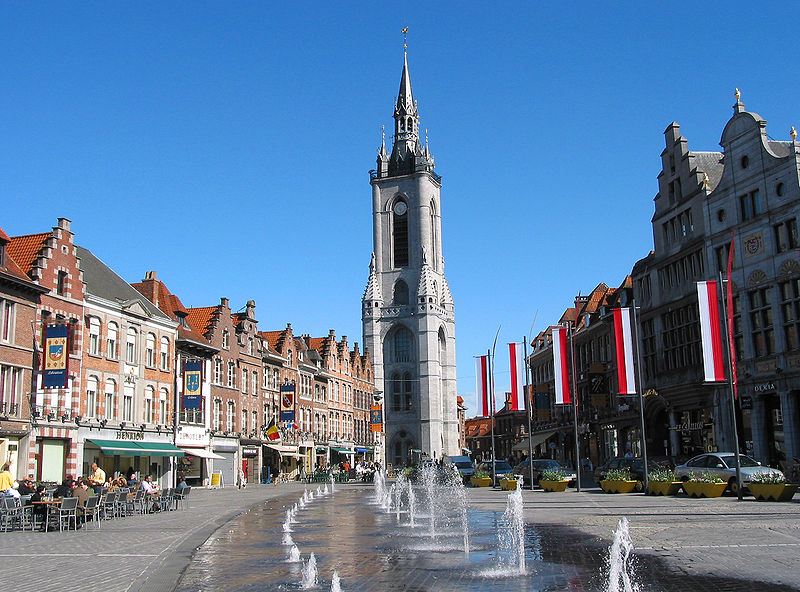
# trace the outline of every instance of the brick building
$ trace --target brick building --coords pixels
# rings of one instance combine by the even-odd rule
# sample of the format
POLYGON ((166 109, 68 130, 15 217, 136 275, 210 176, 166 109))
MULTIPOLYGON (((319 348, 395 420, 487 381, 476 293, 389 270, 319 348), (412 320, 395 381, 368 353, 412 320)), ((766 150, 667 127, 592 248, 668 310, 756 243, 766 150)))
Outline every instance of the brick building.
POLYGON ((33 282, 16 263, 8 252, 9 237, 0 228, 0 463, 11 462, 11 474, 18 479, 28 475, 28 459, 31 405, 31 392, 35 390, 34 373, 34 336, 41 296, 49 290, 33 282))
MULTIPOLYGON (((34 325, 37 353, 42 351, 42 333, 44 326, 51 324, 67 326, 69 333, 69 374, 65 388, 43 388, 40 375, 33 391, 31 429, 26 450, 20 449, 19 456, 26 459, 24 474, 33 474, 37 480, 60 481, 67 475, 76 475, 80 469, 76 439, 77 427, 73 419, 78 413, 82 387, 81 382, 84 284, 69 219, 59 217, 57 225, 47 232, 11 237, 6 246, 6 252, 32 282, 50 291, 42 294, 38 303, 34 325)), ((40 369, 41 359, 35 354, 32 367, 40 369)))

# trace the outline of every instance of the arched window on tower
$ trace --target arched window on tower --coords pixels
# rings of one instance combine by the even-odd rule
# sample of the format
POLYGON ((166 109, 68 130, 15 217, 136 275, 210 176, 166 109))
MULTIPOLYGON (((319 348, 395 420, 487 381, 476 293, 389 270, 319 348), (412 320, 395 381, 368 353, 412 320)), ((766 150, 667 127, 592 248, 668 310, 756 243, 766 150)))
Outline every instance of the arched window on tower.
POLYGON ((408 286, 404 280, 398 280, 394 286, 393 297, 392 301, 394 305, 405 305, 409 304, 409 290, 408 286))
POLYGON ((414 128, 413 119, 414 118, 410 117, 407 120, 407 129, 409 132, 413 132, 414 128))
POLYGON ((412 378, 410 372, 406 372, 403 374, 402 387, 402 394, 404 406, 404 410, 409 411, 413 410, 412 383, 412 378))
POLYGON ((432 258, 431 265, 433 269, 437 271, 439 270, 438 265, 440 259, 438 249, 438 234, 437 215, 435 203, 432 199, 429 206, 430 223, 431 249, 432 258))
POLYGON ((409 265, 409 253, 408 220, 407 205, 405 201, 401 200, 397 200, 394 204, 392 210, 392 223, 393 230, 392 234, 393 242, 393 261, 394 267, 405 267, 409 265))
POLYGON ((392 362, 409 362, 413 361, 412 356, 412 337, 410 331, 403 327, 396 329, 392 337, 392 362))
POLYGON ((391 402, 393 411, 399 411, 403 409, 402 392, 401 394, 402 382, 399 373, 393 373, 390 378, 389 382, 389 386, 391 390, 391 402))

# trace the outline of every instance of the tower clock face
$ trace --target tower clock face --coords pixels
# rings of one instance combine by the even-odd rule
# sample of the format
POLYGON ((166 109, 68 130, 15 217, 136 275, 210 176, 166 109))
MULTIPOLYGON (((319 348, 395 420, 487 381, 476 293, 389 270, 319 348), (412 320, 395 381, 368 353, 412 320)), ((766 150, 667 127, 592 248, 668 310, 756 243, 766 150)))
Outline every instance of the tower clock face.
POLYGON ((395 214, 399 215, 403 215, 407 212, 407 207, 406 203, 402 201, 399 201, 394 204, 393 210, 395 214))

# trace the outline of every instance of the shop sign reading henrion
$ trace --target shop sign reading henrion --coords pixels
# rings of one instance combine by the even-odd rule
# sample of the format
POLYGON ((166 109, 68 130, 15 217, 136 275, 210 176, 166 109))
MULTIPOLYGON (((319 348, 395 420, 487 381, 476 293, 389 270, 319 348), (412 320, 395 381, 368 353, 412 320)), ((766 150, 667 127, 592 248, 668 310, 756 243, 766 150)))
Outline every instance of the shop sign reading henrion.
POLYGON ((139 431, 124 431, 120 430, 116 432, 116 440, 144 440, 144 433, 139 431))

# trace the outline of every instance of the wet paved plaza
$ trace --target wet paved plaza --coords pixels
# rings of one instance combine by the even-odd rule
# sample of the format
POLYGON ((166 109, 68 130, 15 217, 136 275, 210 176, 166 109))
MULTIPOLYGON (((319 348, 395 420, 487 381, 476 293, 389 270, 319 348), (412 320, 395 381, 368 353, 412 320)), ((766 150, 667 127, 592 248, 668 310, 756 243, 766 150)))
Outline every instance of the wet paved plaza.
MULTIPOLYGON (((591 592, 605 590, 609 537, 599 537, 565 525, 528 522, 525 529, 526 572, 522 575, 512 575, 517 569, 507 551, 501 550, 498 534, 506 528, 501 509, 469 508, 469 557, 464 552, 463 534, 456 520, 441 522, 431 534, 422 491, 414 529, 407 513, 389 513, 374 503, 372 487, 340 486, 333 496, 318 497, 299 510, 289 535, 305 562, 313 551, 318 567, 318 590, 330 590, 334 570, 341 577, 341 590, 407 591, 411 592, 434 591, 522 590, 551 591, 578 590, 591 592)), ((221 589, 234 591, 301 590, 302 562, 289 562, 290 545, 285 544, 283 528, 287 510, 298 501, 294 496, 255 507, 212 536, 195 554, 178 587, 178 592, 192 592, 221 589)), ((797 590, 778 584, 684 572, 680 564, 649 551, 634 558, 635 579, 641 592, 716 590, 749 592, 797 590)), ((506 499, 506 493, 490 492, 496 502, 506 499)))

